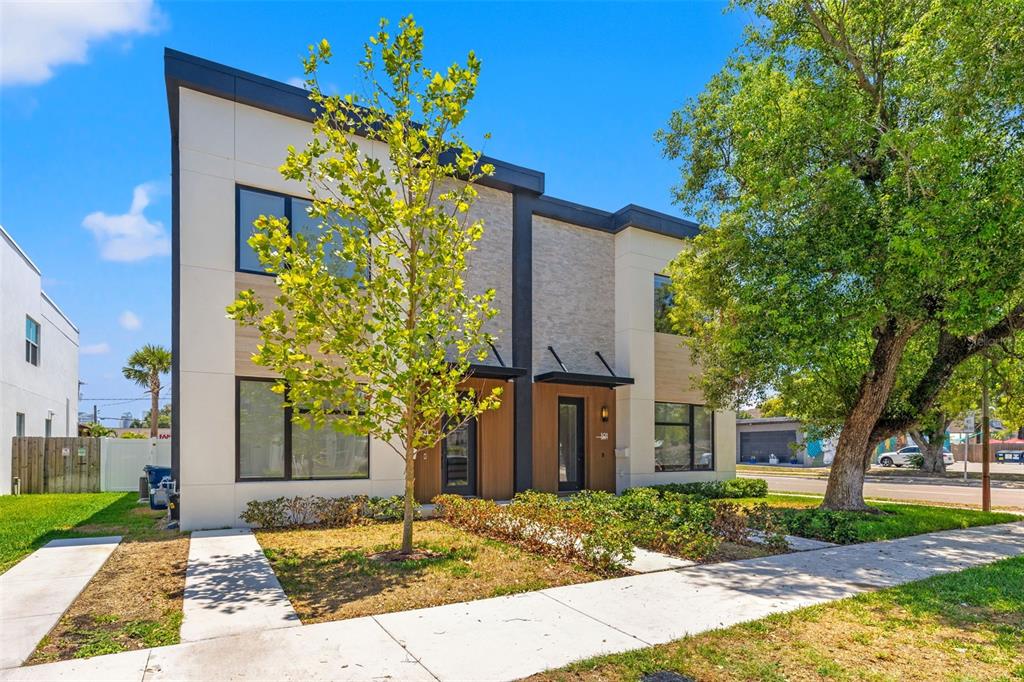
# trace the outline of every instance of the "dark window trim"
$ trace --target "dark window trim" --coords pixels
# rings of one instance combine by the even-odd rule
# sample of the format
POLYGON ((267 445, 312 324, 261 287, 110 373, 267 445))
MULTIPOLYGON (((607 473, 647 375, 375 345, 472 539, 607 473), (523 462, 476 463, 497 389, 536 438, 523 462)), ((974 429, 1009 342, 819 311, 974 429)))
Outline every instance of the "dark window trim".
MULTIPOLYGON (((682 405, 687 407, 687 422, 675 422, 659 421, 655 417, 654 426, 689 426, 690 462, 689 468, 681 468, 677 465, 670 465, 668 469, 663 465, 659 466, 655 458, 655 473, 692 472, 717 471, 717 451, 715 445, 715 433, 716 425, 715 412, 711 410, 711 451, 712 457, 710 469, 696 469, 695 429, 695 408, 707 408, 703 405, 665 401, 655 401, 655 406, 659 404, 674 405, 682 405)), ((657 414, 657 408, 654 413, 657 414)))
POLYGON ((467 476, 471 483, 466 486, 449 486, 446 460, 447 456, 448 438, 454 431, 448 433, 441 441, 441 489, 443 494, 453 494, 471 497, 478 496, 480 488, 479 471, 479 455, 480 425, 478 417, 474 417, 464 423, 471 428, 471 439, 472 449, 471 462, 467 462, 467 476))
POLYGON ((670 287, 671 283, 671 278, 667 275, 659 273, 654 273, 652 281, 652 284, 654 296, 654 312, 653 325, 656 333, 676 335, 674 331, 664 331, 658 329, 658 321, 657 310, 659 301, 658 296, 659 280, 664 280, 670 287))
POLYGON ((26 314, 26 321, 30 321, 35 326, 36 334, 36 341, 31 341, 26 333, 25 338, 26 362, 36 367, 40 366, 41 360, 41 324, 29 315, 26 314), (32 358, 32 351, 34 348, 34 362, 32 358))
MULTIPOLYGON (((367 442, 367 476, 340 476, 292 478, 292 442, 293 424, 292 419, 294 408, 287 406, 282 410, 284 422, 284 475, 280 477, 241 477, 240 472, 241 440, 240 407, 241 382, 252 382, 277 383, 278 379, 263 377, 235 376, 235 483, 262 482, 319 481, 352 480, 370 480, 372 475, 370 451, 371 440, 369 435, 366 436, 367 442)), ((301 409, 300 412, 309 412, 301 409)))
MULTIPOLYGON (((292 231, 292 199, 298 197, 275 191, 247 185, 235 183, 235 271, 252 274, 267 276, 276 276, 276 273, 263 270, 246 269, 241 266, 241 254, 242 218, 240 210, 240 198, 242 190, 283 198, 285 203, 285 216, 279 216, 288 219, 289 236, 292 231)), ((251 229, 251 224, 247 228, 251 229)))

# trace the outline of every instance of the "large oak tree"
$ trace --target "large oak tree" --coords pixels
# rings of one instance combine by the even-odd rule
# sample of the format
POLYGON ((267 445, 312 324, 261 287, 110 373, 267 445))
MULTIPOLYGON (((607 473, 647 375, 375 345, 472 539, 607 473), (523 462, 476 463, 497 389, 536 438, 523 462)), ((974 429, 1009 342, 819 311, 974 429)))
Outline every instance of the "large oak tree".
POLYGON ((705 368, 702 384, 709 401, 721 405, 752 404, 776 392, 789 414, 841 432, 823 507, 864 510, 863 477, 876 442, 915 426, 931 408, 957 366, 1024 328, 1024 3, 1014 0, 740 0, 734 5, 754 16, 742 46, 697 98, 675 113, 659 136, 668 157, 683 161, 677 201, 710 225, 674 263, 675 323, 705 368))

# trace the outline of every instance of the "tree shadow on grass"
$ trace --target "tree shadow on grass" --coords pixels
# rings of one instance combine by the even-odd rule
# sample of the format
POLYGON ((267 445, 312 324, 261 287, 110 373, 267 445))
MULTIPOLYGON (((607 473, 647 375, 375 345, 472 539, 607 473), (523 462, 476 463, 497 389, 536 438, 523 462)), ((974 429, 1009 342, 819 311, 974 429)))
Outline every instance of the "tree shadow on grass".
POLYGON ((339 547, 300 553, 289 549, 268 549, 266 552, 286 591, 316 618, 328 616, 355 602, 400 589, 415 590, 418 584, 428 583, 427 575, 440 571, 447 571, 455 575, 468 574, 471 570, 468 565, 477 555, 476 549, 469 547, 453 547, 427 542, 416 542, 416 548, 429 551, 433 556, 403 561, 378 561, 371 557, 375 554, 394 548, 390 545, 356 548, 339 547))

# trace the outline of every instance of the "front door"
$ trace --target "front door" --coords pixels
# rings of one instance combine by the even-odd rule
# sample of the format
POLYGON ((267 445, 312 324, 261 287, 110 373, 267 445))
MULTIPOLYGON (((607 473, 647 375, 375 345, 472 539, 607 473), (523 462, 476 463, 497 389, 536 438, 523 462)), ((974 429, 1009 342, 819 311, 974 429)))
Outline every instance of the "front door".
POLYGON ((585 483, 584 462, 585 458, 584 433, 584 399, 562 397, 558 398, 558 447, 559 491, 572 491, 581 490, 585 483))
POLYGON ((477 419, 471 419, 449 434, 442 442, 442 492, 470 496, 476 495, 477 419))

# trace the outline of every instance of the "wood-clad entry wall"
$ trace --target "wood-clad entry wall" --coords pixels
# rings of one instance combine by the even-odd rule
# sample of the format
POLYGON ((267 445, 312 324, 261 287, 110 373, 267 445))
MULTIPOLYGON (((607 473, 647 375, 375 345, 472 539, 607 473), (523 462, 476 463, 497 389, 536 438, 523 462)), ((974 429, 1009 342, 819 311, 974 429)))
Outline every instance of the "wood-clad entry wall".
POLYGON ((558 401, 560 397, 582 398, 584 402, 585 484, 586 489, 615 491, 615 399, 614 390, 609 388, 549 383, 534 383, 533 388, 533 489, 545 492, 558 492, 558 401), (603 421, 600 414, 602 407, 608 408, 608 421, 603 421))
MULTIPOLYGON (((501 405, 497 409, 484 412, 478 419, 477 436, 477 493, 479 497, 502 500, 513 497, 514 398, 514 384, 503 380, 491 379, 470 379, 464 385, 480 393, 484 391, 490 392, 496 386, 502 387, 501 405)), ((415 493, 418 502, 427 503, 441 492, 441 449, 439 445, 428 453, 417 458, 415 465, 415 493)))

